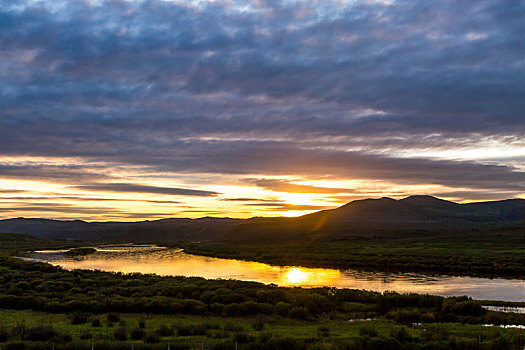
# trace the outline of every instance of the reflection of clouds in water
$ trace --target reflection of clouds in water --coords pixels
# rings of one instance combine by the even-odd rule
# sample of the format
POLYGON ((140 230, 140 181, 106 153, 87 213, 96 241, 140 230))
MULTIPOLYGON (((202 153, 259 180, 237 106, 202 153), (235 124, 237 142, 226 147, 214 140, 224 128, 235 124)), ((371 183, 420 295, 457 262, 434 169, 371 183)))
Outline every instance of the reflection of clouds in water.
POLYGON ((273 283, 283 286, 320 287, 324 286, 371 290, 381 292, 387 291, 436 294, 445 296, 460 295, 469 295, 476 299, 487 299, 517 301, 525 301, 525 280, 486 279, 469 277, 434 276, 412 273, 392 273, 314 268, 275 266, 255 262, 190 255, 185 253, 180 249, 168 249, 164 247, 119 245, 98 247, 97 253, 77 258, 72 258, 58 251, 47 251, 41 254, 33 254, 32 259, 40 261, 47 261, 68 269, 95 269, 107 271, 154 273, 160 275, 170 275, 195 276, 213 279, 235 279, 260 282, 268 284, 273 283))

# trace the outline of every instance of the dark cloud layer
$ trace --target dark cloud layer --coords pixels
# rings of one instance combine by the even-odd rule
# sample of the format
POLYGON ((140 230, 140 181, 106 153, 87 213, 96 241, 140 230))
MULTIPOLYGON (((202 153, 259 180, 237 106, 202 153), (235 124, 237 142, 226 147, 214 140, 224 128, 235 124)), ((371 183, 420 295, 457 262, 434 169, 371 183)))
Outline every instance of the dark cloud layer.
POLYGON ((93 184, 74 186, 75 189, 86 191, 114 192, 135 193, 158 194, 186 196, 193 196, 204 197, 217 196, 219 193, 211 191, 196 190, 184 188, 165 187, 141 185, 140 184, 118 183, 100 183, 96 184, 93 184))
MULTIPOLYGON (((290 175, 300 177, 379 180, 405 184, 434 184, 513 195, 525 192, 525 173, 516 166, 523 165, 523 155, 513 154, 513 163, 496 155, 489 161, 448 156, 446 151, 494 144, 525 149, 525 35, 525 2, 509 0, 475 1, 350 1, 296 2, 287 1, 173 2, 156 0, 134 1, 42 1, 11 0, 0 3, 0 156, 77 157, 89 164, 108 164, 106 169, 96 166, 56 166, 32 164, 0 164, 0 178, 33 179, 69 184, 80 190, 206 196, 216 196, 217 192, 127 184, 111 176, 111 168, 137 166, 151 172, 241 175, 290 175), (440 158, 408 157, 412 151, 439 151, 440 158)), ((342 193, 344 189, 326 189, 260 179, 252 184, 268 189, 299 192, 342 193)))

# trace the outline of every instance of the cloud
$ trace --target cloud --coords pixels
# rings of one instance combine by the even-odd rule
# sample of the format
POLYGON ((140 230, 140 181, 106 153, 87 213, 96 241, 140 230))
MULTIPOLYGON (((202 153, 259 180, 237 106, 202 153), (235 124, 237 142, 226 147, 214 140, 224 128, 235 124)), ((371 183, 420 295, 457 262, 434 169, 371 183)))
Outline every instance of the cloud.
POLYGON ((145 185, 125 183, 95 183, 95 184, 72 186, 72 188, 85 191, 113 192, 136 193, 159 194, 171 195, 186 196, 211 197, 219 194, 218 192, 190 189, 184 188, 151 186, 145 185))
MULTIPOLYGON (((119 215, 123 213, 123 211, 109 207, 85 207, 60 203, 33 202, 35 203, 26 203, 22 205, 14 206, 5 206, 0 208, 0 212, 4 213, 29 212, 49 212, 63 214, 98 214, 103 213, 106 215, 119 215)), ((3 202, 4 205, 11 205, 11 202, 3 202)))
POLYGON ((282 210, 296 210, 300 211, 313 210, 323 210, 335 208, 335 207, 317 205, 295 204, 291 204, 279 201, 274 202, 258 203, 253 203, 245 204, 245 206, 260 207, 267 207, 267 211, 282 210))
POLYGON ((179 2, 155 0, 123 1, 20 1, 4 3, 0 8, 0 158, 0 179, 41 181, 71 185, 70 189, 215 197, 217 192, 127 184, 130 180, 119 175, 140 169, 137 182, 146 182, 140 175, 193 176, 188 186, 209 185, 214 174, 213 184, 231 181, 232 176, 263 179, 254 185, 278 191, 337 194, 341 190, 264 180, 276 174, 299 178, 357 179, 405 184, 443 185, 467 196, 478 191, 516 195, 525 191, 522 161, 525 135, 525 71, 524 60, 525 4, 510 0, 422 2, 416 1, 393 1, 387 6, 380 1, 317 2, 277 1, 179 2), (65 165, 16 162, 17 157, 37 157, 63 161, 65 165), (78 165, 66 165, 72 158, 78 165))
MULTIPOLYGON (((14 201, 32 201, 39 200, 37 201, 50 200, 56 200, 63 201, 61 200, 82 201, 115 201, 134 202, 138 202, 158 204, 180 204, 184 203, 180 201, 166 200, 160 200, 138 199, 114 198, 91 197, 67 196, 58 195, 56 196, 20 197, 0 197, 0 199, 14 201)), ((0 193, 4 193, 1 190, 0 193)), ((27 192, 26 190, 21 192, 27 192)), ((11 193, 10 191, 6 193, 11 193)))
POLYGON ((342 193, 350 193, 355 192, 351 189, 339 188, 332 188, 295 184, 285 180, 273 179, 247 179, 246 181, 259 187, 278 192, 305 193, 335 194, 342 193))
POLYGON ((59 165, 55 166, 46 164, 0 164, 0 178, 9 179, 38 180, 42 180, 47 182, 64 183, 76 183, 90 181, 105 180, 110 179, 113 177, 105 173, 109 170, 93 167, 74 165, 59 165))
POLYGON ((0 193, 5 194, 17 194, 26 192, 25 190, 9 189, 0 189, 0 193))

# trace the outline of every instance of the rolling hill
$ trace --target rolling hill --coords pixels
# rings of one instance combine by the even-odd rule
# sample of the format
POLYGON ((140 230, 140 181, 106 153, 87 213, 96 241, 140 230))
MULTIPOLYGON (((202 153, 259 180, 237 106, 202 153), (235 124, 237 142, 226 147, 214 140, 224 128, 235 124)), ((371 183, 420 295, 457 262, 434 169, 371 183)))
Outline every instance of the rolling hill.
POLYGON ((331 210, 325 210, 295 218, 259 218, 245 219, 215 218, 209 217, 197 219, 167 219, 137 222, 103 222, 65 221, 21 218, 0 220, 0 232, 29 234, 38 237, 69 239, 86 239, 110 241, 162 241, 167 242, 184 241, 188 242, 203 241, 267 242, 280 241, 331 239, 339 240, 373 236, 379 236, 423 232, 458 232, 491 229, 519 225, 525 223, 525 200, 519 199, 462 204, 455 203, 430 196, 412 196, 399 200, 388 198, 357 200, 331 210))

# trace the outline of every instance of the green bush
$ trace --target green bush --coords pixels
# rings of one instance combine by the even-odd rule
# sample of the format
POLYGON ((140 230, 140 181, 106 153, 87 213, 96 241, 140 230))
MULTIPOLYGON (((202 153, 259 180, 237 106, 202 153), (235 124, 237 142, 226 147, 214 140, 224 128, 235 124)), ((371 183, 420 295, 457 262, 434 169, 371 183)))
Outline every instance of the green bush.
POLYGON ((83 324, 87 323, 89 318, 89 314, 81 312, 75 312, 71 314, 70 313, 69 318, 72 324, 83 324))
POLYGON ((127 331, 125 327, 117 327, 113 332, 113 338, 114 336, 115 340, 122 341, 126 341, 127 339, 127 331))
POLYGON ((289 317, 298 319, 305 320, 309 318, 310 316, 306 308, 302 307, 295 307, 291 309, 288 314, 289 317))
POLYGON ((360 336, 378 337, 378 333, 376 329, 372 327, 368 326, 363 326, 365 327, 361 327, 359 331, 360 336))
POLYGON ((0 342, 6 342, 9 338, 9 334, 7 330, 5 328, 1 327, 0 328, 0 342))
POLYGON ((136 328, 131 331, 130 338, 133 340, 141 340, 145 337, 145 333, 143 329, 139 328, 136 328))
POLYGON ((159 343, 160 341, 160 340, 156 333, 152 332, 148 332, 150 333, 147 333, 144 339, 145 342, 148 343, 159 343))
POLYGON ((164 337, 173 335, 174 333, 173 329, 164 324, 162 324, 156 331, 157 335, 161 337, 164 337))
POLYGON ((24 339, 26 340, 35 341, 46 341, 51 339, 51 338, 59 336, 59 334, 54 328, 50 326, 45 325, 43 326, 38 326, 30 328, 27 329, 24 335, 24 339))
POLYGON ((100 327, 101 325, 100 319, 97 317, 95 317, 91 319, 91 323, 92 327, 100 327))
POLYGON ((117 313, 108 313, 106 316, 108 322, 112 322, 114 323, 119 322, 121 318, 119 314, 117 313))

